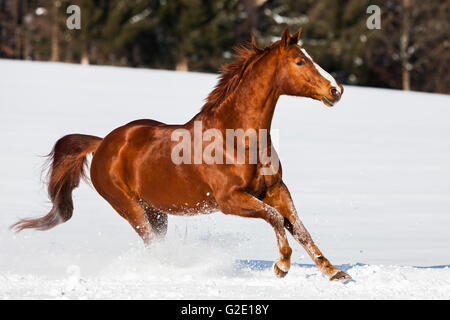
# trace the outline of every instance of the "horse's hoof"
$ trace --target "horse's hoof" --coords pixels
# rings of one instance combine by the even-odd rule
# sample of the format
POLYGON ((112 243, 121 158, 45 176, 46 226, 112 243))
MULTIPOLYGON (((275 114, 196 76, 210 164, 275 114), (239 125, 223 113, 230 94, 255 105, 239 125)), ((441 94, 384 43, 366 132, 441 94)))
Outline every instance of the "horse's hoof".
POLYGON ((276 275, 280 278, 281 278, 285 277, 288 273, 288 271, 284 271, 279 268, 276 262, 274 265, 274 271, 276 275))
POLYGON ((334 274, 334 275, 330 277, 330 281, 342 281, 346 280, 351 279, 350 275, 342 271, 339 271, 334 274))

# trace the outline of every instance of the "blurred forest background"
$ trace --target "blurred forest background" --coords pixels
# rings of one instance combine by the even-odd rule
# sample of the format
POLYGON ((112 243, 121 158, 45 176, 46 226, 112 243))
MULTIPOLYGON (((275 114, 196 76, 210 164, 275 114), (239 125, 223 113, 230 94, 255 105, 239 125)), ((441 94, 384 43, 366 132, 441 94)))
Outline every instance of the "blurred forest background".
POLYGON ((69 62, 74 63, 127 66, 210 72, 217 72, 223 64, 232 61, 232 47, 238 43, 249 40, 253 32, 259 45, 266 45, 279 38, 283 29, 288 26, 292 33, 303 25, 302 44, 320 65, 342 82, 348 84, 444 93, 450 93, 450 24, 450 0, 444 0, 204 0, 0 0, 0 58, 69 62), (66 25, 67 7, 74 4, 81 8, 81 30, 69 30, 66 25), (372 3, 381 7, 381 30, 369 30, 365 23, 370 15, 365 11, 372 3))

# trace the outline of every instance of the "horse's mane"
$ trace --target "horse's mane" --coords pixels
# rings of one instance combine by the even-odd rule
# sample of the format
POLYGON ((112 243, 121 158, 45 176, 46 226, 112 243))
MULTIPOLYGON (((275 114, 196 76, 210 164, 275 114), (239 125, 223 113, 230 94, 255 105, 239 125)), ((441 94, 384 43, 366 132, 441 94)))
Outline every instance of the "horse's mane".
POLYGON ((279 42, 276 42, 269 46, 264 48, 257 47, 253 37, 251 42, 247 42, 233 48, 236 53, 233 55, 237 60, 222 67, 218 83, 208 96, 205 103, 202 108, 201 111, 209 110, 216 106, 220 105, 225 99, 231 95, 238 85, 246 70, 250 69, 253 64, 267 52, 275 46, 279 42))

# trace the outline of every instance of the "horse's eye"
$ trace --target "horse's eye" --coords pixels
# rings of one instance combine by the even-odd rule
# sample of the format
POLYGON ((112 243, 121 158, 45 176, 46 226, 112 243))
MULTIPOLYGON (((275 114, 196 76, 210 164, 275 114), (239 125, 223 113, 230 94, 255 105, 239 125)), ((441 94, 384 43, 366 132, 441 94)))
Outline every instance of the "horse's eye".
POLYGON ((296 63, 298 66, 301 66, 305 64, 305 61, 303 60, 301 60, 296 63))

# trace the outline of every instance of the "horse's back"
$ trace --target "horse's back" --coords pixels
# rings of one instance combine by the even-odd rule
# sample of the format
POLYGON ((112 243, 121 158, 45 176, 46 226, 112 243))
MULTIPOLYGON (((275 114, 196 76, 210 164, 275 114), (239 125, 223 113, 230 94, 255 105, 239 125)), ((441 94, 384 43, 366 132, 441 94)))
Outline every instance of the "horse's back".
POLYGON ((141 126, 139 125, 146 126, 159 126, 164 125, 166 124, 155 120, 149 119, 138 119, 140 120, 135 120, 128 123, 124 126, 141 126))
POLYGON ((102 142, 95 152, 91 167, 91 173, 95 168, 97 162, 101 162, 103 166, 107 165, 112 161, 117 158, 118 153, 130 144, 134 146, 145 144, 149 139, 152 134, 154 128, 164 126, 164 123, 150 119, 139 119, 128 123, 115 129, 105 136, 102 142))

